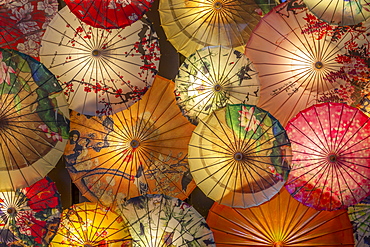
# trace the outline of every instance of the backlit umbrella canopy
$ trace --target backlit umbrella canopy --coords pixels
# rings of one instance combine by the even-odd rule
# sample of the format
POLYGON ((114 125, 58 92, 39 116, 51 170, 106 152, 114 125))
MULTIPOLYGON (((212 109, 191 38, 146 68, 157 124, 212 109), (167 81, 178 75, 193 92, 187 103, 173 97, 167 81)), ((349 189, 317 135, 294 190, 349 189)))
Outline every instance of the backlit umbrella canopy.
POLYGON ((109 30, 93 27, 82 22, 69 11, 68 7, 63 7, 49 24, 42 41, 42 48, 40 52, 40 59, 57 77, 62 86, 67 97, 70 109, 89 115, 111 114, 128 107, 138 100, 146 91, 151 84, 156 73, 159 62, 159 47, 158 40, 152 26, 147 19, 143 18, 129 27, 109 30))
POLYGON ((240 207, 244 208, 258 205, 272 198, 283 186, 289 172, 290 158, 290 144, 284 129, 274 117, 262 109, 251 105, 238 104, 229 106, 213 112, 206 120, 201 120, 194 131, 189 144, 189 162, 191 173, 198 187, 210 198, 221 204, 233 207, 240 207))
POLYGON ((105 205, 109 206, 118 202, 147 193, 154 194, 160 193, 183 199, 187 198, 195 187, 189 169, 187 159, 187 147, 194 127, 181 113, 176 103, 174 93, 174 83, 157 75, 153 85, 143 97, 143 98, 129 108, 113 115, 101 117, 87 117, 75 112, 71 114, 71 125, 70 140, 65 149, 65 157, 67 168, 72 179, 85 197, 92 201, 98 201, 105 205))
POLYGON ((300 111, 313 104, 337 100, 337 96, 332 94, 336 90, 347 89, 352 91, 355 87, 364 88, 364 78, 368 78, 369 72, 368 62, 370 51, 370 22, 362 23, 355 26, 343 26, 331 25, 315 17, 300 0, 290 0, 274 8, 270 13, 263 17, 251 36, 247 44, 245 53, 252 62, 259 74, 261 85, 261 93, 258 105, 272 114, 285 126, 288 121, 300 111))
POLYGON ((244 103, 253 105, 257 103, 259 96, 259 82, 257 73, 248 58, 238 51, 233 49, 220 46, 206 47, 197 51, 186 59, 179 68, 178 74, 175 79, 177 101, 184 114, 195 124, 199 121, 198 118, 203 118, 209 115, 212 111, 223 107, 227 104, 233 104, 244 103))
POLYGON ((75 204, 63 211, 60 224, 55 236, 52 240, 49 246, 72 246, 95 247, 93 246, 101 247, 105 246, 114 247, 127 247, 132 246, 131 237, 127 225, 120 215, 117 214, 109 208, 96 203, 88 202, 82 202, 84 203, 75 204))
POLYGON ((152 4, 153 0, 93 0, 95 1, 87 0, 65 0, 65 2, 71 11, 81 20, 87 24, 95 27, 107 29, 116 28, 123 28, 130 25, 142 17, 145 12, 149 10, 152 4))
POLYGON ((359 23, 367 20, 370 16, 370 1, 368 0, 312 0, 303 0, 305 4, 309 9, 313 13, 320 19, 332 24, 337 24, 342 26, 349 25, 355 25, 359 23))
POLYGON ((62 155, 68 138, 69 128, 69 115, 67 103, 61 88, 53 74, 49 71, 39 62, 29 56, 14 50, 0 49, 0 178, 0 191, 9 190, 13 190, 26 187, 41 179, 53 169, 62 155))
POLYGON ((59 224, 62 209, 60 196, 54 183, 47 177, 23 189, 18 189, 14 191, 0 192, 0 246, 47 246, 55 234, 55 230, 59 224))
POLYGON ((231 0, 227 1, 221 0, 189 0, 169 0, 159 2, 159 13, 162 26, 167 37, 177 51, 186 57, 190 56, 195 51, 207 46, 221 45, 235 48, 242 52, 251 32, 258 22, 260 17, 256 10, 260 10, 258 6, 253 0, 231 0))
POLYGON ((130 232, 135 246, 146 247, 157 247, 161 246, 166 247, 191 246, 205 247, 208 246, 213 247, 215 246, 212 232, 209 228, 204 218, 191 206, 177 198, 158 194, 145 195, 129 199, 128 201, 123 204, 119 205, 120 212, 128 223, 130 232))
POLYGON ((207 218, 207 222, 214 234, 215 242, 218 247, 235 246, 248 246, 281 247, 285 246, 294 247, 313 246, 317 247, 321 246, 330 247, 345 246, 349 247, 354 245, 352 226, 349 220, 348 215, 346 210, 329 211, 318 211, 302 204, 297 201, 283 188, 280 193, 269 201, 259 206, 245 209, 233 208, 215 203, 210 210, 207 218))
POLYGON ((310 107, 300 112, 297 116, 290 120, 286 128, 288 136, 292 144, 292 168, 289 175, 286 187, 291 194, 298 200, 304 204, 315 208, 319 210, 334 210, 358 203, 366 197, 370 192, 370 159, 369 155, 370 143, 370 119, 360 110, 342 103, 322 103, 310 107))
POLYGON ((7 0, 0 2, 0 46, 3 48, 13 49, 18 50, 37 59, 39 55, 40 43, 46 27, 52 18, 54 17, 58 10, 58 0, 27 0, 17 1, 7 0))
POLYGON ((352 206, 348 207, 348 211, 349 217, 353 226, 354 233, 355 245, 357 247, 365 247, 370 246, 370 223, 369 225, 370 219, 370 196, 369 196, 359 203, 352 206))

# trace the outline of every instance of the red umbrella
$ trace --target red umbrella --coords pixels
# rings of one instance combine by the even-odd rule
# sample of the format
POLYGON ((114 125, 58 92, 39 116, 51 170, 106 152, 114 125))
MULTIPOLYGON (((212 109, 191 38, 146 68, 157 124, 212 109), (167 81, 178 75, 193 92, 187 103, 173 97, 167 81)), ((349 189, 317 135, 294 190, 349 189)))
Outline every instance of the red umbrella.
POLYGON ((305 205, 313 207, 319 210, 334 210, 358 203, 370 193, 370 159, 369 155, 370 143, 369 133, 370 133, 370 119, 360 110, 342 103, 322 103, 310 107, 302 111, 289 121, 286 130, 292 146, 292 168, 289 174, 286 186, 288 190, 294 197, 305 205))
POLYGON ((55 230, 58 226, 60 220, 62 208, 61 205, 60 196, 54 183, 47 177, 23 189, 18 189, 14 191, 4 192, 0 193, 0 246, 29 246, 47 246, 55 234, 55 230))
POLYGON ((57 0, 50 0, 46 1, 40 0, 24 0, 20 1, 0 1, 0 46, 4 48, 15 49, 36 58, 39 56, 40 43, 46 26, 57 12, 59 4, 57 0))
POLYGON ((154 0, 93 0, 95 1, 87 0, 65 0, 65 2, 71 11, 81 20, 87 24, 95 27, 108 29, 115 28, 122 28, 130 25, 134 22, 141 18, 150 8, 154 0))

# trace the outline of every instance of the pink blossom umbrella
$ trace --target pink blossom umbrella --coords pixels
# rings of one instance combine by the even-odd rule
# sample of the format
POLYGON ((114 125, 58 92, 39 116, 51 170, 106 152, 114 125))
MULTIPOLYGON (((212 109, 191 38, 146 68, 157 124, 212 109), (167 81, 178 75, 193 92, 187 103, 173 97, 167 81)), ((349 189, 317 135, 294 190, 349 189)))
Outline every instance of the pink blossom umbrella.
POLYGON ((306 205, 319 210, 334 210, 344 208, 359 202, 367 196, 370 192, 370 158, 368 154, 370 147, 370 119, 360 110, 342 103, 322 103, 310 107, 302 111, 290 120, 286 128, 287 133, 292 145, 292 168, 289 174, 287 183, 285 185, 289 192, 299 201, 306 205))
POLYGON ((65 0, 65 2, 71 11, 81 20, 87 24, 95 27, 107 29, 116 28, 123 28, 130 25, 142 17, 150 8, 154 0, 93 0, 95 1, 87 0, 65 0))
POLYGON ((0 46, 4 48, 15 49, 20 51, 35 58, 39 56, 40 43, 46 27, 58 10, 58 0, 28 0, 16 1, 6 0, 0 2, 0 46))

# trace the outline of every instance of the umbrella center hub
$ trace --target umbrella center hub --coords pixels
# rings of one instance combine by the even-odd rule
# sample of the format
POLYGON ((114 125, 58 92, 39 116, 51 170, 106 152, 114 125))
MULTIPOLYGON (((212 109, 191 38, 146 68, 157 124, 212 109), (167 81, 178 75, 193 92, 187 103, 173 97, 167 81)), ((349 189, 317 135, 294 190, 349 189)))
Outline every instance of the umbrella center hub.
POLYGON ((329 154, 327 158, 330 163, 336 163, 338 160, 338 156, 335 154, 329 154))
POLYGON ((279 241, 278 242, 274 242, 273 245, 273 247, 283 247, 284 246, 283 242, 279 241))
POLYGON ((222 86, 220 84, 216 84, 216 86, 215 84, 213 88, 215 92, 218 92, 222 90, 222 86))
POLYGON ((98 49, 94 49, 91 53, 93 57, 100 57, 102 53, 102 51, 98 49))
POLYGON ((86 243, 85 242, 84 247, 93 247, 93 245, 88 243, 86 243))
POLYGON ((319 70, 320 68, 321 70, 324 66, 324 65, 321 61, 317 61, 316 63, 315 61, 314 67, 319 70))
POLYGON ((237 152, 234 154, 234 158, 236 161, 240 161, 244 159, 244 154, 241 152, 237 152))
POLYGON ((215 1, 213 4, 214 11, 215 10, 220 11, 223 7, 223 3, 220 1, 215 1))
POLYGON ((15 208, 14 207, 11 207, 7 208, 7 213, 10 215, 15 215, 17 212, 15 208))
POLYGON ((130 146, 133 148, 138 148, 138 147, 140 144, 138 140, 133 140, 130 142, 130 146))

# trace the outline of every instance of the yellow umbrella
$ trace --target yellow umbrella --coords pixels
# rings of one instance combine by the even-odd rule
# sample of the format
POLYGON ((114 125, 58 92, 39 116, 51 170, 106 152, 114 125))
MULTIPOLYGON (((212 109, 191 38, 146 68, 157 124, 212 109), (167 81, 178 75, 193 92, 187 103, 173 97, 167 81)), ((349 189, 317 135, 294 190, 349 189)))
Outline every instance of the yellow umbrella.
POLYGON ((257 13, 259 9, 258 5, 253 1, 249 0, 184 0, 170 0, 166 1, 160 1, 159 6, 159 12, 162 26, 168 39, 179 53, 187 57, 197 50, 207 46, 221 45, 235 48, 242 52, 251 32, 260 19, 260 15, 257 13))
POLYGON ((116 247, 131 246, 131 237, 127 225, 121 216, 112 211, 108 208, 96 203, 85 202, 83 203, 73 205, 63 211, 60 224, 56 234, 49 246, 79 246, 83 247, 104 246, 116 247))
POLYGON ((100 117, 95 116, 89 117, 73 112, 71 116, 71 138, 65 149, 65 157, 67 168, 72 179, 85 197, 92 201, 99 201, 103 204, 108 206, 114 203, 147 193, 154 194, 160 193, 183 199, 187 198, 195 186, 190 174, 187 159, 187 146, 194 127, 181 113, 174 96, 174 82, 157 76, 152 86, 147 92, 142 99, 127 109, 113 115, 100 117))

